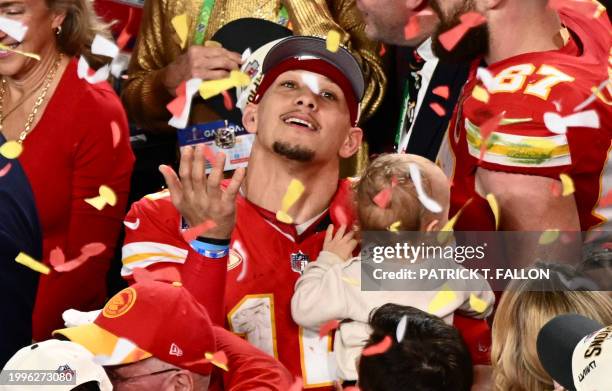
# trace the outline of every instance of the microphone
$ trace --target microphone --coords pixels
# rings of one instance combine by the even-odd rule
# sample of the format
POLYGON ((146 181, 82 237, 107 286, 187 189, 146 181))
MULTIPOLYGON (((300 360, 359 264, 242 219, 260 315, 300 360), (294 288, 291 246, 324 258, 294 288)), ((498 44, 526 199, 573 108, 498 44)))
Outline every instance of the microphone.
POLYGON ((553 379, 567 390, 572 391, 606 391, 612 390, 612 325, 605 327, 598 322, 577 314, 565 314, 554 318, 544 325, 538 334, 537 341, 537 350, 540 361, 545 369, 553 379))

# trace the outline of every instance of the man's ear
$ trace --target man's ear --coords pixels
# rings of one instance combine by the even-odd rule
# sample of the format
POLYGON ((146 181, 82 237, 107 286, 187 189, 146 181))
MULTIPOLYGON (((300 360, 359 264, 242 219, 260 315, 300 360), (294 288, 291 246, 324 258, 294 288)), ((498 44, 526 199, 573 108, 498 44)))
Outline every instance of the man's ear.
POLYGON ((253 103, 248 103, 244 110, 242 120, 243 125, 246 130, 250 133, 257 133, 257 111, 258 105, 253 103))
POLYGON ((170 375, 164 383, 166 387, 164 390, 173 391, 192 391, 196 390, 194 380, 189 371, 185 370, 175 371, 171 376, 170 375))
POLYGON ((342 158, 348 158, 355 154, 358 150, 362 142, 363 132, 361 128, 357 127, 351 127, 339 151, 339 156, 342 158))

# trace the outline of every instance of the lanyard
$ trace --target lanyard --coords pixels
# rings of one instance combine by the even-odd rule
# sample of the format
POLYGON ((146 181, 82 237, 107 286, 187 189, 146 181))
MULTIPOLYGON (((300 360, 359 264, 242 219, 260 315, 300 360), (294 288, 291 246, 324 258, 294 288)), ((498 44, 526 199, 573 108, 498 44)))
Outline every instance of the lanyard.
POLYGON ((395 141, 397 152, 399 152, 400 144, 406 123, 407 117, 407 113, 409 109, 410 93, 409 84, 409 80, 406 80, 405 84, 404 84, 400 115, 398 125, 396 132, 395 141))
MULTIPOLYGON (((204 42, 204 38, 205 38, 209 20, 213 9, 215 4, 215 0, 204 0, 199 15, 195 33, 194 42, 195 45, 202 45, 204 42)), ((284 5, 282 5, 279 10, 277 17, 277 23, 287 27, 289 20, 288 11, 284 5)))

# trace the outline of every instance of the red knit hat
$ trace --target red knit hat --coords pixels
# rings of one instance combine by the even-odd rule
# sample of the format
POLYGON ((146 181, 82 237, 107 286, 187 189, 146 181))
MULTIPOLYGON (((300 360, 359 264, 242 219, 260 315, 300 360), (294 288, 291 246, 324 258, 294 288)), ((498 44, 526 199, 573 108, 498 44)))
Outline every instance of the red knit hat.
POLYGON ((100 314, 92 324, 58 330, 54 332, 84 346, 95 355, 111 356, 119 338, 124 338, 135 344, 137 348, 130 352, 119 364, 132 363, 152 356, 167 363, 204 375, 210 374, 212 366, 205 358, 205 353, 216 351, 213 326, 206 310, 179 281, 171 284, 157 281, 144 281, 135 284, 119 292, 108 301, 100 314))

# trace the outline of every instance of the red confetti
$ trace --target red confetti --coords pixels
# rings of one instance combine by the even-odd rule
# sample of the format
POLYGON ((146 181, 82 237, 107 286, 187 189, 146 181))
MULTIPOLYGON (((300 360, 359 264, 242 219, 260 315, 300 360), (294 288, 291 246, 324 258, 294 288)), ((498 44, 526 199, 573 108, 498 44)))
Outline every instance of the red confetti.
POLYGON ((2 177, 6 175, 10 170, 12 166, 13 165, 9 162, 1 169, 0 170, 0 177, 2 177))
POLYGON ((481 13, 471 11, 460 16, 461 23, 471 28, 486 23, 486 19, 481 13))
POLYGON ((558 197, 561 195, 562 191, 562 186, 560 182, 558 181, 553 181, 553 183, 551 185, 551 192, 554 197, 558 197))
POLYGON ((217 226, 217 225, 214 221, 209 219, 200 224, 195 227, 185 230, 182 234, 185 241, 189 243, 194 240, 199 236, 209 230, 217 226))
POLYGON ((363 350, 362 355, 365 356, 371 356, 381 354, 386 352, 391 347, 393 342, 391 337, 387 335, 388 336, 385 336, 383 340, 376 344, 368 347, 363 350))
POLYGON ((420 24, 418 19, 418 15, 415 14, 410 17, 407 23, 404 28, 404 36, 406 40, 410 40, 415 38, 419 35, 421 31, 420 24))
POLYGON ((387 208, 389 203, 390 203, 392 194, 392 189, 389 187, 382 190, 375 196, 373 200, 380 208, 385 209, 387 208))
POLYGON ((396 176, 393 176, 391 179, 391 187, 393 188, 398 185, 398 180, 396 176))
POLYGON ((81 254, 89 257, 96 256, 104 252, 106 248, 106 247, 103 243, 95 242, 94 243, 90 243, 85 245, 81 248, 81 254))
POLYGON ((75 269, 85 263, 89 258, 90 257, 84 254, 82 254, 77 258, 75 259, 56 266, 54 266, 54 270, 58 272, 69 272, 75 269))
POLYGON ((340 320, 331 320, 320 327, 319 332, 319 338, 321 338, 327 335, 332 331, 338 328, 340 324, 340 320))
POLYGON ((118 144, 121 138, 121 131, 118 124, 114 121, 111 121, 110 125, 111 127, 113 146, 113 148, 117 147, 118 144))
POLYGON ((228 359, 224 351, 220 350, 212 354, 208 353, 205 354, 207 360, 214 364, 214 365, 223 367, 223 366, 227 368, 228 360, 228 359))
POLYGON ((446 110, 438 103, 434 102, 430 104, 430 108, 439 116, 441 117, 445 116, 446 112, 446 110))
POLYGON ((487 142, 490 137, 492 132, 496 130, 505 115, 505 111, 504 111, 490 118, 483 123, 480 127, 480 133, 482 138, 480 152, 479 161, 481 161, 487 148, 487 142))
POLYGON ((332 221, 339 226, 340 226, 344 225, 348 227, 349 225, 349 219, 346 212, 343 207, 337 205, 332 208, 331 212, 332 216, 332 221))
POLYGON ((166 107, 171 114, 175 117, 180 117, 184 109, 186 102, 186 82, 184 81, 176 88, 176 98, 171 101, 166 107))
POLYGON ((147 282, 154 281, 155 279, 154 274, 152 273, 148 270, 144 268, 134 268, 132 273, 133 279, 137 282, 147 282))
POLYGON ((481 24, 486 22, 486 19, 480 14, 476 12, 470 12, 465 14, 460 17, 461 23, 455 27, 447 31, 439 36, 439 40, 446 50, 451 51, 463 37, 467 32, 468 30, 481 24))
POLYGON ((129 12, 127 21, 124 27, 121 31, 118 37, 117 41, 117 45, 120 49, 124 49, 128 43, 132 35, 130 29, 134 21, 134 7, 129 7, 129 12))
POLYGON ((53 267, 61 265, 65 263, 65 256, 61 248, 60 247, 56 247, 56 248, 50 251, 49 261, 50 265, 55 266, 53 267))
POLYGON ((222 92, 224 105, 225 109, 229 111, 232 111, 234 107, 232 99, 228 91, 227 90, 222 92))
POLYGON ((301 378, 299 377, 297 377, 295 381, 291 386, 288 391, 302 391, 303 389, 303 382, 301 378))
POLYGON ((602 207, 606 207, 612 205, 612 191, 611 189, 599 202, 599 206, 602 207))
POLYGON ((450 94, 449 91, 449 87, 447 86, 439 86, 432 90, 433 94, 435 94, 445 99, 448 99, 450 94))
POLYGON ((381 43, 380 51, 379 52, 379 56, 383 58, 386 53, 386 47, 385 45, 381 43))

